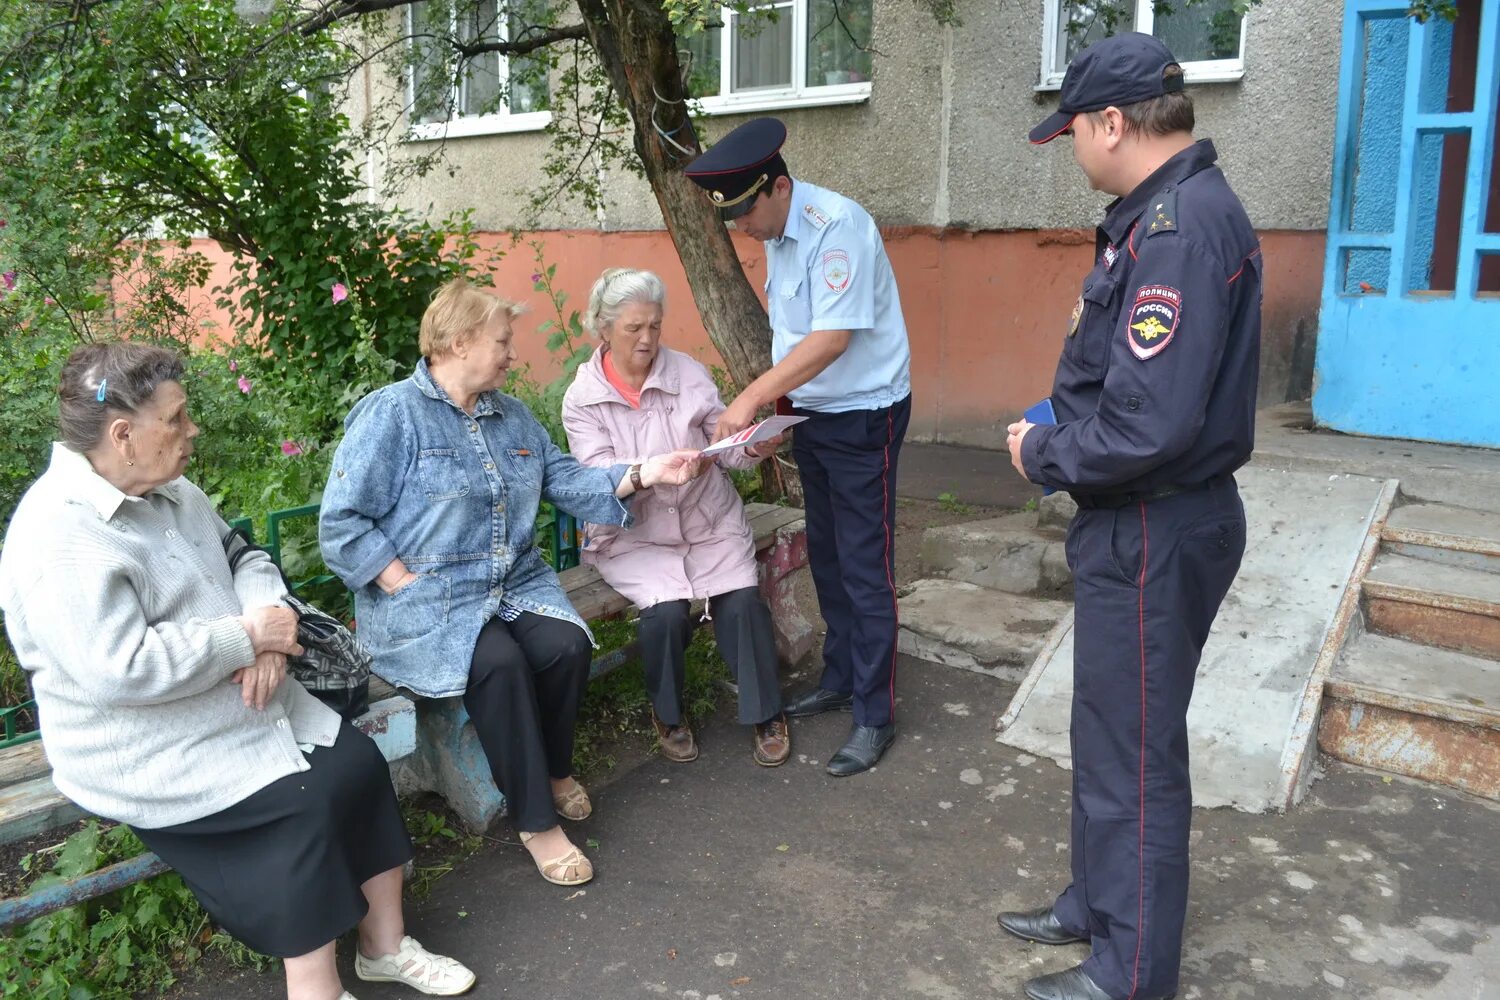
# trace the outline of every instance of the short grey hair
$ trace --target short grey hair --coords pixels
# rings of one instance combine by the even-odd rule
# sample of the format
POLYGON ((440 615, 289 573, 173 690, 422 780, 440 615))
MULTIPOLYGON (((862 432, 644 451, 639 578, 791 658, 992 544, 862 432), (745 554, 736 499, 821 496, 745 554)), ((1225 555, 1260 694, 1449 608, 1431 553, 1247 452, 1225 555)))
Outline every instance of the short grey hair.
POLYGON ((75 452, 86 453, 98 445, 110 420, 120 415, 135 414, 152 398, 164 382, 180 382, 184 369, 183 359, 171 351, 147 344, 124 342, 100 342, 81 347, 72 353, 63 367, 58 388, 59 406, 59 429, 63 443, 75 452))
POLYGON ((605 270, 592 287, 584 320, 584 326, 597 337, 602 337, 606 328, 610 326, 618 316, 622 306, 631 302, 642 302, 665 307, 665 287, 659 276, 650 271, 625 268, 611 268, 605 270))

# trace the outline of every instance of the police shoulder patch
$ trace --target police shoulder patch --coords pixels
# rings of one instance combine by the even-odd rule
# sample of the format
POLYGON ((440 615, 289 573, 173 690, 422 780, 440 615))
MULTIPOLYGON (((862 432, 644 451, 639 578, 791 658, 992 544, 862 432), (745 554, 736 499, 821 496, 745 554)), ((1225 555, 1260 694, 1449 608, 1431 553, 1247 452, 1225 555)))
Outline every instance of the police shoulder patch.
POLYGON ((826 251, 821 258, 822 276, 828 288, 836 294, 842 294, 848 286, 851 278, 848 253, 841 249, 826 251))
POLYGON ((1140 288, 1126 324, 1126 333, 1131 351, 1140 360, 1147 360, 1159 354, 1171 341, 1179 324, 1181 308, 1181 291, 1166 285, 1145 285, 1140 288))

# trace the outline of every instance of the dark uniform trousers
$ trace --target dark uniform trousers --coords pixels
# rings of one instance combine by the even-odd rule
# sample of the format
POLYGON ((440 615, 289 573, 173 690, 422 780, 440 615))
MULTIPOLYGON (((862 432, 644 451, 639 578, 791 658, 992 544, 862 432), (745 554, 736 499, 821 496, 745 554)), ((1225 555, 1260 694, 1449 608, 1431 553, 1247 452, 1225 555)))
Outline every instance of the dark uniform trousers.
POLYGON ((826 630, 820 688, 853 696, 854 721, 861 726, 882 726, 894 718, 894 677, 898 622, 894 567, 895 495, 898 453, 910 418, 911 395, 886 408, 830 413, 794 408, 794 414, 809 418, 794 428, 793 452, 804 486, 809 564, 826 630))
POLYGON ((1055 915, 1067 929, 1092 939, 1093 951, 1083 968, 1112 998, 1160 997, 1176 992, 1188 888, 1188 846, 1192 805, 1186 716, 1202 649, 1217 611, 1238 570, 1245 545, 1245 515, 1232 477, 1211 487, 1109 509, 1080 509, 1067 532, 1067 557, 1075 579, 1074 684, 1071 731, 1073 768, 1072 883, 1056 902, 1055 915))
MULTIPOLYGON (((756 587, 749 587, 712 596, 706 610, 713 623, 717 645, 738 688, 739 722, 749 725, 767 722, 781 712, 777 657, 771 611, 756 587)), ((685 672, 685 654, 693 634, 690 603, 686 600, 664 601, 641 611, 638 632, 648 694, 658 719, 668 726, 683 723, 683 695, 685 672)))

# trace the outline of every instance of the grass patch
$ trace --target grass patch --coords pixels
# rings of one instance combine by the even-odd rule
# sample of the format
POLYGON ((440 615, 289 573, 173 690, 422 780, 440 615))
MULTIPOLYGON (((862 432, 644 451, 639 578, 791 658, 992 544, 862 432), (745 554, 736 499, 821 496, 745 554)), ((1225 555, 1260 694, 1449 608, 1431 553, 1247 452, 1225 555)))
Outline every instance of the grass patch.
MULTIPOLYGON (((633 744, 648 752, 655 745, 655 734, 650 719, 650 703, 646 692, 643 663, 634 657, 611 672, 592 681, 585 695, 576 731, 574 758, 574 774, 593 776, 616 765, 610 748, 633 744)), ((711 716, 725 692, 718 682, 729 677, 728 667, 718 652, 711 629, 706 623, 697 630, 687 652, 684 688, 684 707, 687 717, 695 722, 711 716)), ((635 638, 637 622, 620 619, 590 623, 600 647, 597 656, 618 649, 635 638)))

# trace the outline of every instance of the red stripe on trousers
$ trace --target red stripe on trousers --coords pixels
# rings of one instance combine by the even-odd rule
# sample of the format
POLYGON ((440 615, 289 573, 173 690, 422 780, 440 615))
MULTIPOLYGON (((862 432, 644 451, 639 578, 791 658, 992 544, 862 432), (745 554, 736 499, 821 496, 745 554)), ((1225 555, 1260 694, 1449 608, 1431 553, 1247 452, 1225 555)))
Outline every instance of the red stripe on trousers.
POLYGON ((1137 945, 1132 976, 1132 988, 1127 1000, 1134 1000, 1139 984, 1139 967, 1144 935, 1144 826, 1145 798, 1147 669, 1145 622, 1145 588, 1149 555, 1146 505, 1142 501, 1139 505, 1142 530, 1142 560, 1138 586, 1138 627, 1140 651, 1140 690, 1141 698, 1140 721, 1139 792, 1137 945))
POLYGON ((892 545, 889 510, 889 486, 890 448, 893 432, 893 419, 892 408, 888 408, 887 416, 888 428, 887 443, 884 450, 884 462, 882 476, 883 527, 885 535, 884 564, 893 604, 894 633, 889 691, 890 697, 890 722, 894 722, 895 705, 894 689, 897 653, 899 642, 899 608, 892 572, 892 545))

